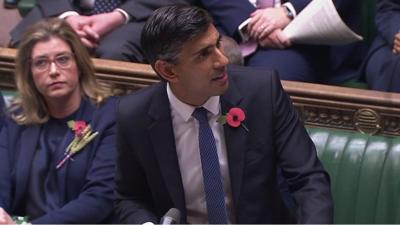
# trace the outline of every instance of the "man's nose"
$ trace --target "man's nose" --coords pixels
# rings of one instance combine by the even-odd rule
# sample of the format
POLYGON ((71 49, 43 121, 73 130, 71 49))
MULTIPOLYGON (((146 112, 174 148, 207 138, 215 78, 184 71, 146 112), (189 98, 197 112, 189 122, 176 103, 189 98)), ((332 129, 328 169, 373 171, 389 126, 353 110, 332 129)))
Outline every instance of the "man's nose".
POLYGON ((216 50, 216 54, 217 56, 215 62, 215 66, 217 67, 221 67, 226 66, 229 62, 228 58, 225 55, 222 49, 221 48, 217 48, 216 50))

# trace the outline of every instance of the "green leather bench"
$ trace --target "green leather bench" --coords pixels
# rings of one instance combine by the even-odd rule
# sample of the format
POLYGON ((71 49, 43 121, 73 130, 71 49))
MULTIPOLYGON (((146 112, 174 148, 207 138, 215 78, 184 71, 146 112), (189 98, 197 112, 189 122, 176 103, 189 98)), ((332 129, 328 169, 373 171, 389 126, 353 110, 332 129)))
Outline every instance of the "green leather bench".
POLYGON ((18 3, 18 10, 21 16, 24 16, 29 13, 30 10, 35 6, 36 2, 36 0, 20 0, 18 3))
POLYGON ((5 101, 6 105, 7 106, 11 105, 11 104, 15 99, 17 95, 17 92, 16 91, 8 90, 1 90, 0 92, 1 92, 5 101))
POLYGON ((370 44, 373 40, 376 34, 375 18, 376 10, 376 1, 378 0, 361 0, 361 4, 360 9, 361 7, 362 27, 362 36, 364 37, 364 41, 365 41, 370 44))
POLYGON ((325 168, 331 176, 331 180, 334 203, 334 215, 335 223, 342 224, 367 224, 380 223, 378 224, 400 223, 400 137, 394 137, 372 136, 355 132, 351 132, 326 128, 310 128, 309 126, 308 131, 317 148, 318 154, 325 168))
MULTIPOLYGON (((366 45, 368 46, 371 44, 375 37, 376 33, 375 20, 376 4, 376 0, 359 0, 360 4, 361 28, 361 37, 362 35, 364 39, 363 41, 368 44, 366 45)), ((368 86, 366 82, 357 80, 349 80, 339 84, 339 86, 356 88, 363 89, 368 89, 368 86)))

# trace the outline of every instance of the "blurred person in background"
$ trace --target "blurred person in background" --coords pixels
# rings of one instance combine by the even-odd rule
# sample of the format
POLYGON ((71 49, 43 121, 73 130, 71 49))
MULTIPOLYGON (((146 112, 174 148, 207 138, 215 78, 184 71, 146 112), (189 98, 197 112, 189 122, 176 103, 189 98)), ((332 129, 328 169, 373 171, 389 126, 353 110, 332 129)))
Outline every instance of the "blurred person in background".
POLYGON ((172 4, 192 4, 195 0, 72 0, 37 0, 36 5, 11 32, 11 45, 16 47, 20 41, 23 34, 32 24, 43 18, 57 17, 62 18, 77 32, 85 46, 90 50, 93 56, 100 58, 125 61, 138 62, 144 62, 143 54, 140 45, 140 35, 144 23, 154 10, 160 7, 172 4))
POLYGON ((367 58, 367 62, 365 70, 366 78, 368 84, 371 89, 383 91, 396 92, 400 92, 400 78, 399 74, 400 68, 400 0, 378 0, 377 3, 376 25, 377 29, 377 35, 371 47, 367 58))
MULTIPOLYGON (((211 13, 220 32, 235 39, 241 46, 246 66, 268 68, 277 70, 281 79, 308 82, 336 84, 359 78, 358 70, 367 52, 367 44, 363 42, 335 46, 319 45, 309 45, 292 43, 283 32, 287 25, 312 1, 309 0, 208 0, 201 3, 211 13)), ((338 12, 345 23, 358 34, 361 29, 361 0, 352 1, 338 0, 333 2, 338 12)))

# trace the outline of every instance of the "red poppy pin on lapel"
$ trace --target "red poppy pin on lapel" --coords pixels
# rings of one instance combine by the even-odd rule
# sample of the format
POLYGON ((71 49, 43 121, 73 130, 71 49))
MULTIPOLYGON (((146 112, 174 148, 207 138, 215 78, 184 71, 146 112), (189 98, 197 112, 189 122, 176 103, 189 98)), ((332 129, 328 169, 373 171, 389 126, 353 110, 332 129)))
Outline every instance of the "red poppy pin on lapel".
POLYGON ((241 126, 248 132, 250 130, 244 125, 246 124, 242 123, 245 119, 246 117, 244 112, 241 108, 235 107, 233 108, 231 108, 227 114, 223 115, 220 116, 217 120, 217 122, 221 123, 223 125, 226 123, 230 126, 235 128, 241 126))
POLYGON ((56 166, 56 170, 60 168, 66 163, 68 159, 72 160, 72 156, 79 152, 81 150, 98 135, 98 132, 94 132, 91 127, 89 123, 88 125, 85 121, 72 121, 72 120, 67 123, 74 133, 74 138, 70 144, 68 146, 65 152, 64 157, 56 166))

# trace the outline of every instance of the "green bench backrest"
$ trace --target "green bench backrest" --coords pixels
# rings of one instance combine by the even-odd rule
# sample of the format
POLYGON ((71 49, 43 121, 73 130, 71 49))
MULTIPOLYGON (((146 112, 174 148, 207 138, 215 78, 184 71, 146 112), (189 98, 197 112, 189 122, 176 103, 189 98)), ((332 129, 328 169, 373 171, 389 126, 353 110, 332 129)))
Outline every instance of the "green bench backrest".
POLYGON ((325 168, 330 175, 334 201, 335 215, 335 223, 346 224, 400 223, 400 137, 390 137, 370 136, 355 132, 340 131, 326 128, 307 128, 310 135, 316 146, 320 158, 325 168))
POLYGON ((24 16, 29 13, 31 9, 35 6, 36 2, 36 0, 19 0, 18 5, 18 10, 21 16, 24 16))
POLYGON ((0 92, 1 92, 3 96, 6 103, 6 105, 8 105, 16 98, 17 94, 17 92, 15 91, 10 91, 12 90, 8 91, 2 90, 0 92))
POLYGON ((365 41, 370 44, 373 40, 376 34, 375 18, 376 8, 376 0, 361 0, 361 4, 362 28, 362 37, 363 35, 365 41))

